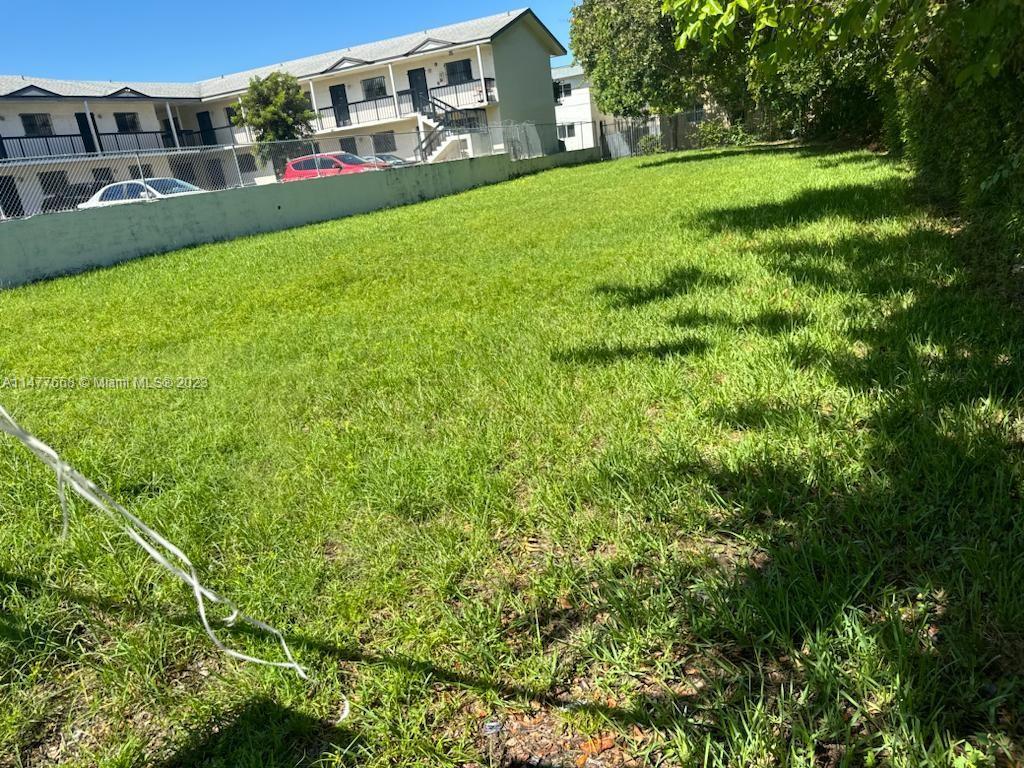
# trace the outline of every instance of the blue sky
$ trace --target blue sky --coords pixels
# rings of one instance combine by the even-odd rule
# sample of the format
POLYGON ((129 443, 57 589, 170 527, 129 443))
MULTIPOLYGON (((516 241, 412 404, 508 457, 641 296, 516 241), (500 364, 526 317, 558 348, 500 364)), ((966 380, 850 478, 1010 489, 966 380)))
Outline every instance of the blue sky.
MULTIPOLYGON (((111 0, 98 3, 62 2, 5 3, 3 14, 4 39, 0 51, 0 73, 75 79, 162 81, 192 81, 309 55, 526 6, 525 0, 433 0, 374 2, 310 0, 289 3, 248 0, 240 5, 220 3, 176 3, 111 0), (32 30, 30 34, 15 34, 17 29, 32 30)), ((573 0, 536 0, 529 5, 567 49, 569 15, 573 0)))

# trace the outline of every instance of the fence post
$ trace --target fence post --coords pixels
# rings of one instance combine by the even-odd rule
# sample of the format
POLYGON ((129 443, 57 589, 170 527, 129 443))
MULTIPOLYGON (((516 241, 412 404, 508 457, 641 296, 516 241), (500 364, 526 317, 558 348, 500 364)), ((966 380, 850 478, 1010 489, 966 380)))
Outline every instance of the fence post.
POLYGON ((136 152, 135 154, 139 175, 139 179, 145 184, 145 177, 142 166, 140 153, 136 152))
POLYGON ((244 183, 237 154, 234 143, 231 146, 231 150, 237 173, 238 177, 238 186, 240 187, 244 186, 244 183))
POLYGON ((321 170, 319 166, 319 159, 317 155, 316 143, 312 141, 310 143, 311 153, 314 159, 314 163, 316 170, 317 178, 321 178, 321 170))

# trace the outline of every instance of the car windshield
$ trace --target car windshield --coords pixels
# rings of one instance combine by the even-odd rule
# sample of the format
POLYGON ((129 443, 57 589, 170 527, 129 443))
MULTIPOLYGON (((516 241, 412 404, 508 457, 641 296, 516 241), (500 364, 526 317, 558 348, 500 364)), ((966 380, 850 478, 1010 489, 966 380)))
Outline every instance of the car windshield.
POLYGON ((353 154, 347 153, 338 153, 333 155, 334 158, 348 165, 362 165, 367 163, 366 160, 353 154))
POLYGON ((191 184, 172 178, 147 179, 147 185, 154 191, 162 195, 172 195, 185 193, 202 191, 201 189, 191 184))

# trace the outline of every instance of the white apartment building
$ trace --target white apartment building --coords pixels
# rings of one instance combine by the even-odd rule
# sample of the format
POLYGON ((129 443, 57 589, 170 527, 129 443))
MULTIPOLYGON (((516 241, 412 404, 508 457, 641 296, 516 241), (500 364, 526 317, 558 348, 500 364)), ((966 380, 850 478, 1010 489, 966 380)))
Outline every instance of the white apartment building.
POLYGON ((592 93, 591 86, 584 73, 582 66, 575 64, 570 66, 553 67, 551 73, 554 93, 557 136, 564 144, 567 150, 592 148, 601 136, 601 125, 613 121, 614 117, 606 115, 600 110, 592 93))
MULTIPOLYGON (((251 79, 282 71, 296 76, 307 94, 314 113, 314 139, 334 139, 340 149, 361 155, 386 152, 425 162, 441 160, 471 139, 452 126, 488 127, 509 123, 535 123, 545 152, 558 151, 550 82, 550 59, 567 51, 530 9, 522 9, 192 83, 74 81, 0 75, 0 206, 8 216, 29 215, 25 201, 38 200, 73 182, 47 158, 71 155, 83 158, 76 167, 96 181, 118 181, 109 158, 128 152, 153 152, 141 170, 144 174, 169 175, 214 188, 227 172, 215 155, 201 168, 174 155, 189 148, 243 145, 253 141, 246 129, 232 126, 232 117, 251 79)), ((241 153, 238 173, 255 177, 257 171, 251 154, 241 153)))

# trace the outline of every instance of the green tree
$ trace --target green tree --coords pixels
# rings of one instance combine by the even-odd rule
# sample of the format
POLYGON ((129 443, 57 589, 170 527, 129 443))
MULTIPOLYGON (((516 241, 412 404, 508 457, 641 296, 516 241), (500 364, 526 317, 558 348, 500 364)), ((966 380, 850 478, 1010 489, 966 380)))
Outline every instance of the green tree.
POLYGON ((676 46, 677 36, 673 20, 662 13, 661 0, 583 0, 573 8, 570 33, 572 49, 594 87, 598 106, 606 113, 637 117, 654 113, 669 114, 689 107, 711 93, 718 103, 733 112, 744 99, 744 58, 729 52, 714 54, 697 51, 680 52, 676 46))
POLYGON ((302 90, 296 78, 288 73, 275 72, 264 78, 255 77, 250 80, 248 89, 241 99, 241 110, 235 114, 233 121, 236 126, 248 126, 253 132, 258 144, 299 139, 313 134, 312 123, 316 116, 311 109, 307 96, 302 90))

